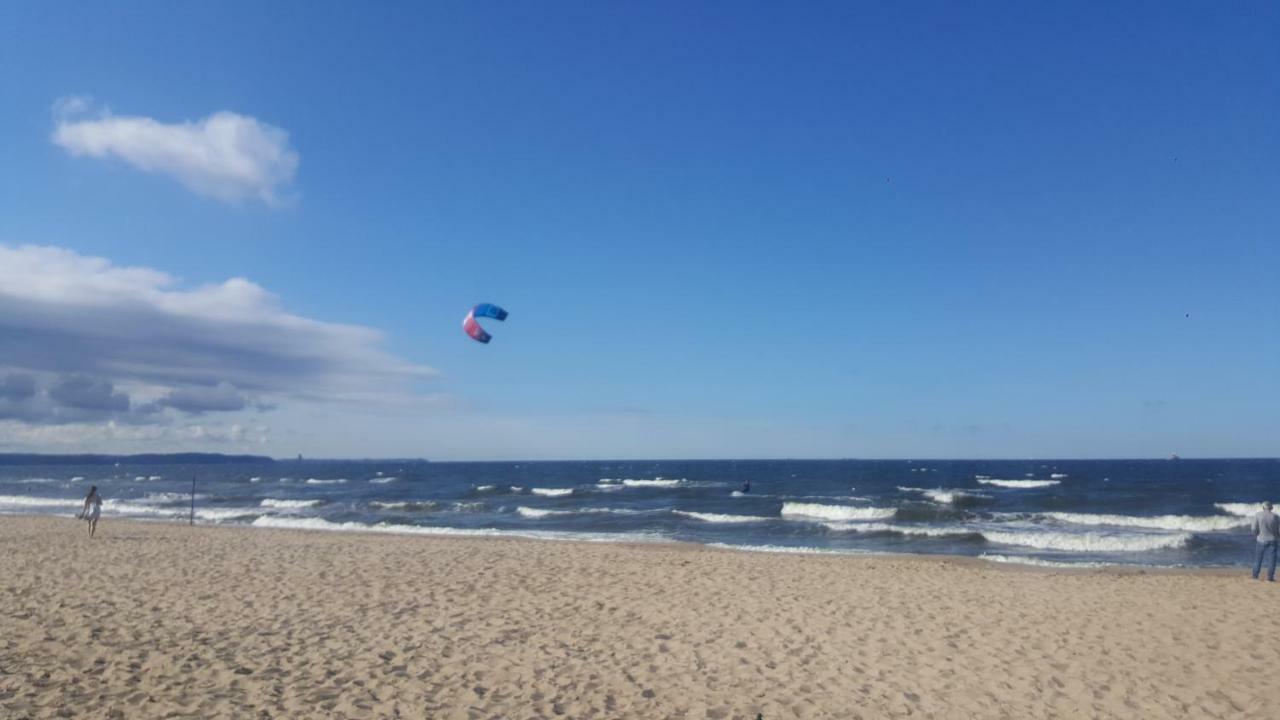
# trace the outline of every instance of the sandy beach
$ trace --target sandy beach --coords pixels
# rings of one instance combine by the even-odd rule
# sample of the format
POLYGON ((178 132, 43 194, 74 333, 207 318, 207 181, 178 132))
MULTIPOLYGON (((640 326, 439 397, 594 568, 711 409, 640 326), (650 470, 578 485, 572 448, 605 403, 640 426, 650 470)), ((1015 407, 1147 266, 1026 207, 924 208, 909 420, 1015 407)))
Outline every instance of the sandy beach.
POLYGON ((1280 660, 1280 588, 1236 572, 1065 571, 1003 567, 978 561, 901 557, 798 556, 727 551, 681 545, 616 545, 522 540, 418 537, 105 522, 91 542, 80 523, 66 518, 0 517, 0 621, 0 716, 7 718, 384 718, 917 718, 1219 718, 1274 717, 1280 660))

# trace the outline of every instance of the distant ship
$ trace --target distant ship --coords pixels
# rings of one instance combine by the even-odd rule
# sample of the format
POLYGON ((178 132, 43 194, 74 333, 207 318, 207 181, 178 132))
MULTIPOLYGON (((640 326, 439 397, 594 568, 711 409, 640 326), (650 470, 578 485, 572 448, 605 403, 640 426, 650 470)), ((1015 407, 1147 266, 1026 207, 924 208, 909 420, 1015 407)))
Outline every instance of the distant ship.
POLYGON ((1168 459, 1171 460, 1181 460, 1180 456, 1175 453, 1171 453, 1168 459))

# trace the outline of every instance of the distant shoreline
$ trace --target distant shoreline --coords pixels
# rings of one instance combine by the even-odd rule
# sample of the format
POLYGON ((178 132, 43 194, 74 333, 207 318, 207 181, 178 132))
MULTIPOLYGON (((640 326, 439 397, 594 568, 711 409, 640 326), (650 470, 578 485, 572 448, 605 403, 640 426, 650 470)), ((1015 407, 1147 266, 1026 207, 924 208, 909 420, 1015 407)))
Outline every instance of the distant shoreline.
POLYGON ((250 463, 273 464, 276 460, 267 456, 247 455, 228 455, 216 453, 156 453, 125 455, 93 454, 54 454, 4 453, 0 456, 0 465, 112 465, 118 463, 127 463, 133 465, 218 464, 250 463))

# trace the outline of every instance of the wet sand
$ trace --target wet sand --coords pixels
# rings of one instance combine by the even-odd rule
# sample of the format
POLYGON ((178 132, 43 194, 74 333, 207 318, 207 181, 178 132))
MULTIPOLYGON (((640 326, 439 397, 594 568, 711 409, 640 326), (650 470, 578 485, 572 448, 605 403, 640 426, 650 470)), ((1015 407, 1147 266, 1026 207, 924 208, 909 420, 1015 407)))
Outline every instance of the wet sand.
POLYGON ((716 550, 684 545, 627 545, 266 530, 104 520, 92 542, 74 519, 9 516, 0 520, 0 718, 757 718, 1231 718, 1274 717, 1280 685, 1280 583, 1251 582, 1244 567, 1237 572, 1065 571, 1006 567, 964 559, 778 555, 716 550))

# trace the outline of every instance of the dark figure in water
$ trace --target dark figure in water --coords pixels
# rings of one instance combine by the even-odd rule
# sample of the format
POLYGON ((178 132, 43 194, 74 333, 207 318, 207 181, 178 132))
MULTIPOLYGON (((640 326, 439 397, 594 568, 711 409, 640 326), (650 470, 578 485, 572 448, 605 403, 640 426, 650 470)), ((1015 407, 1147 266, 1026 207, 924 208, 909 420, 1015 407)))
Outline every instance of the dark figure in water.
POLYGON ((750 480, 744 480, 742 485, 741 492, 745 494, 750 492, 750 480))

